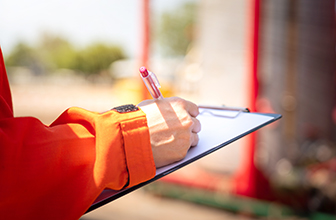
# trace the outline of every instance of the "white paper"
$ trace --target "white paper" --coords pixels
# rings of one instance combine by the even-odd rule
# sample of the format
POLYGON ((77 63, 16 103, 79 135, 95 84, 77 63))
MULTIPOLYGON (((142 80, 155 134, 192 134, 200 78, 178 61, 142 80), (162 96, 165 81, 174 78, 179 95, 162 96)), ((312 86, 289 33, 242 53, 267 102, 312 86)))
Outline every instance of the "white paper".
POLYGON ((243 112, 239 113, 238 117, 233 118, 223 117, 228 116, 230 117, 237 114, 237 111, 210 110, 218 116, 215 116, 207 111, 208 112, 203 112, 201 108, 200 110, 203 113, 197 117, 199 121, 200 120, 202 128, 199 134, 199 141, 198 145, 190 149, 184 159, 180 161, 170 165, 157 169, 156 174, 157 175, 161 174, 189 160, 218 146, 219 145, 237 137, 273 119, 273 117, 264 115, 254 114, 243 112))

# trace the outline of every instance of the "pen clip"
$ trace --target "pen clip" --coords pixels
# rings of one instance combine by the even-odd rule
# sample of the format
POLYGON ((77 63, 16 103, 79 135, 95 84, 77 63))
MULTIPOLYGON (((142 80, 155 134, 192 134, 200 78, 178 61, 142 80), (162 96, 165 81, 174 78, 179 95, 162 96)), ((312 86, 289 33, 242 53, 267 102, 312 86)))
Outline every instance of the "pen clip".
POLYGON ((201 105, 197 106, 202 110, 200 110, 200 114, 208 113, 214 116, 221 117, 231 118, 235 118, 239 116, 242 112, 250 112, 248 108, 233 107, 223 106, 214 106, 201 105), (227 114, 223 114, 217 113, 215 112, 220 111, 223 110, 233 113, 228 115, 227 114))
POLYGON ((201 115, 205 113, 209 113, 210 115, 218 117, 231 118, 235 118, 239 116, 243 111, 239 110, 240 111, 235 111, 235 114, 233 115, 229 115, 217 114, 210 110, 206 109, 202 110, 204 111, 200 111, 200 113, 201 115))
POLYGON ((156 75, 152 72, 148 71, 149 75, 153 80, 154 83, 157 88, 161 88, 161 86, 158 79, 157 79, 156 75))

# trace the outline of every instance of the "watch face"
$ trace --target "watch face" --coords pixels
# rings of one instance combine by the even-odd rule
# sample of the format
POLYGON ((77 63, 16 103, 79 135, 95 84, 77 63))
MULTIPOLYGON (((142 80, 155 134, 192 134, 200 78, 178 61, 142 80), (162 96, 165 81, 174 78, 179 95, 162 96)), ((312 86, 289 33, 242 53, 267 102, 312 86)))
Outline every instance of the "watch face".
POLYGON ((129 105, 124 105, 113 108, 112 110, 116 110, 117 112, 122 113, 131 112, 139 110, 140 109, 136 106, 132 104, 127 104, 129 105))

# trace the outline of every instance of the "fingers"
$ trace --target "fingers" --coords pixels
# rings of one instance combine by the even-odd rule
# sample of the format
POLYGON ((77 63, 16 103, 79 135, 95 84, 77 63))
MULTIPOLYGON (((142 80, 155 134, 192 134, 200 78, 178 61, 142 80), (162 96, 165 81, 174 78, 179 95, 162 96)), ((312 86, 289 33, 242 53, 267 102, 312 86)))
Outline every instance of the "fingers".
POLYGON ((193 117, 197 117, 199 113, 199 109, 197 105, 189 101, 186 101, 185 99, 186 104, 184 105, 186 105, 186 109, 191 116, 193 117))
POLYGON ((189 146, 193 147, 197 145, 199 141, 199 137, 197 133, 192 133, 191 136, 191 145, 189 146))
POLYGON ((167 101, 173 103, 177 103, 178 105, 183 107, 188 113, 189 114, 193 117, 195 117, 199 114, 199 110, 197 105, 192 102, 188 101, 178 97, 169 97, 171 98, 166 98, 167 101))
POLYGON ((191 132, 191 142, 190 146, 193 147, 197 145, 199 141, 199 137, 197 133, 201 131, 201 124, 199 120, 195 118, 192 117, 191 119, 193 122, 193 124, 191 132))
POLYGON ((201 131, 201 124, 199 120, 193 117, 191 119, 193 122, 192 131, 193 133, 197 133, 201 131))
POLYGON ((201 125, 200 121, 196 118, 199 114, 199 109, 197 105, 189 101, 182 99, 178 98, 176 99, 180 99, 183 103, 185 109, 189 114, 192 121, 191 134, 190 146, 193 147, 197 145, 199 141, 199 137, 197 133, 201 131, 201 125))

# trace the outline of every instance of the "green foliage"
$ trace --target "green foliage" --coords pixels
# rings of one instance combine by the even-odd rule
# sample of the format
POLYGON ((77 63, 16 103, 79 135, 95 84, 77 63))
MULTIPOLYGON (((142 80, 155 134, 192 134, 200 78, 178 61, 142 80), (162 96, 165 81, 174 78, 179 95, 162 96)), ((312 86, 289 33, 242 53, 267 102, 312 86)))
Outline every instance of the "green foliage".
POLYGON ((77 53, 76 59, 73 65, 73 69, 75 69, 81 71, 85 73, 94 73, 99 72, 108 68, 111 63, 117 60, 121 59, 125 57, 120 47, 114 46, 108 46, 104 44, 100 43, 95 43, 77 53))
POLYGON ((37 62, 35 61, 39 59, 38 58, 33 48, 32 48, 25 43, 23 42, 19 42, 13 49, 10 55, 6 57, 6 65, 11 66, 29 66, 33 64, 31 63, 37 62))
POLYGON ((11 66, 22 66, 31 67, 37 63, 50 71, 57 69, 70 69, 87 74, 95 74, 107 69, 111 63, 119 59, 125 58, 123 51, 119 46, 113 46, 102 43, 94 43, 82 49, 75 49, 68 41, 61 37, 47 34, 44 34, 36 47, 31 47, 24 43, 17 44, 11 53, 6 58, 6 65, 11 66))
POLYGON ((175 56, 181 55, 185 55, 189 46, 193 39, 195 19, 196 7, 195 3, 188 3, 179 8, 171 12, 167 12, 163 14, 159 23, 158 38, 160 44, 162 48, 165 55, 171 55, 175 56))
POLYGON ((37 49, 38 49, 38 52, 41 56, 42 61, 43 60, 44 64, 53 69, 58 69, 63 68, 68 69, 72 69, 74 65, 75 59, 76 61, 77 52, 75 49, 68 41, 61 37, 48 34, 44 34, 42 37, 37 49))

